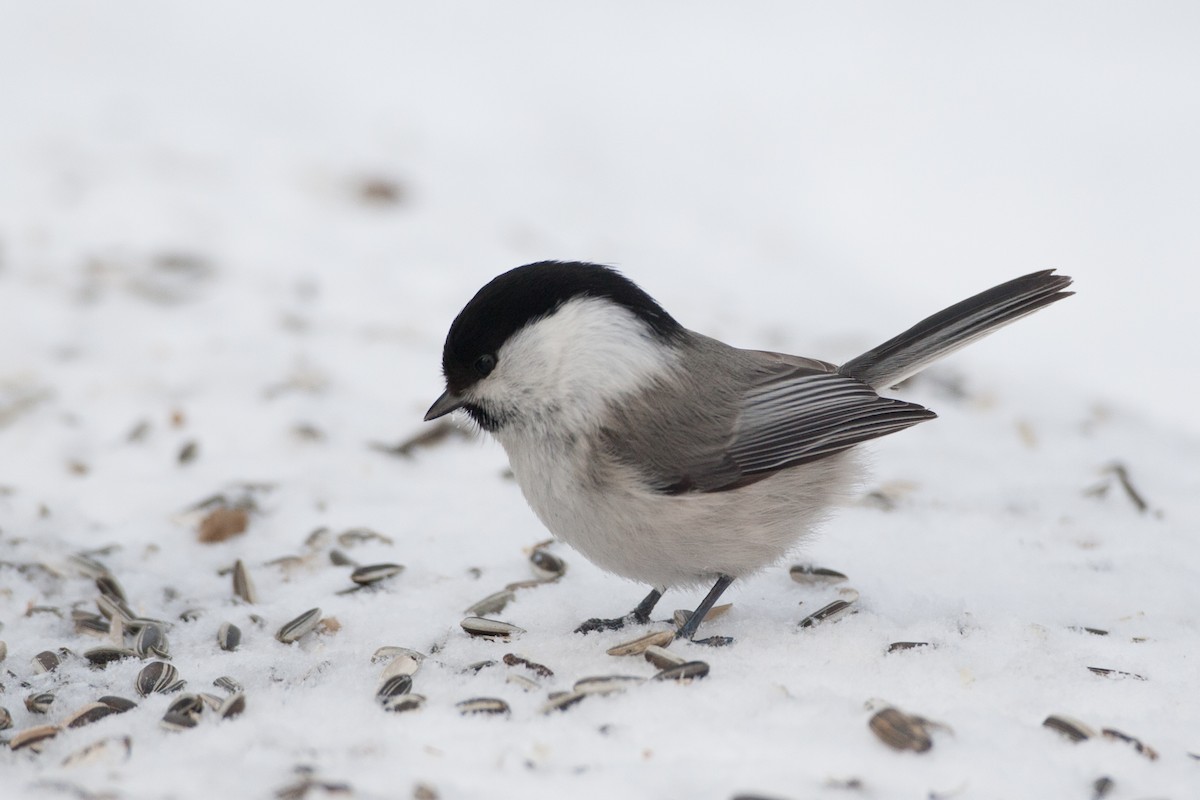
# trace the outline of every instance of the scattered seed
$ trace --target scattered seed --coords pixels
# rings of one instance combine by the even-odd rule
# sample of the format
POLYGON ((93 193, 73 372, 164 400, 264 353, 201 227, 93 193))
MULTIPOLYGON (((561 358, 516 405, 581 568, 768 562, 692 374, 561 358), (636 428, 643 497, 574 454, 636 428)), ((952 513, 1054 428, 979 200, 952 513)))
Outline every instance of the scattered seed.
POLYGON ((797 564, 790 568, 789 575, 797 583, 816 586, 840 583, 849 579, 846 575, 835 570, 819 567, 809 564, 797 564))
POLYGON ((910 750, 916 752, 926 752, 932 748, 932 740, 928 732, 929 722, 920 716, 908 714, 894 707, 887 707, 875 713, 869 720, 869 727, 882 742, 897 750, 910 750))
POLYGON ((61 725, 65 728, 77 728, 97 721, 107 716, 120 713, 117 709, 104 703, 96 702, 87 705, 67 717, 61 725))
POLYGON ((135 689, 139 695, 145 697, 153 693, 166 693, 173 688, 178 679, 178 671, 173 665, 162 661, 153 661, 143 667, 138 673, 135 679, 135 689))
POLYGON ((1105 636, 1109 635, 1109 631, 1097 628, 1077 626, 1071 626, 1069 629, 1073 631, 1084 632, 1098 636, 1105 636))
POLYGON ((828 622, 836 620, 848 612, 852 605, 852 602, 840 599, 833 601, 812 614, 801 620, 798 626, 802 628, 807 628, 812 627, 823 622, 828 622))
POLYGON ((702 661, 692 661, 664 669, 653 676, 652 680, 665 681, 670 680, 682 682, 689 682, 694 679, 704 678, 709 672, 709 665, 702 661))
POLYGON ((407 654, 401 654, 392 659, 383 670, 381 673, 381 680, 385 681, 391 678, 402 675, 410 677, 414 676, 420 667, 421 662, 417 659, 407 654))
POLYGON ((664 647, 655 645, 646 648, 643 654, 645 660, 660 670, 678 666, 685 664, 687 659, 671 652, 664 647))
POLYGON ((61 764, 65 767, 77 767, 102 761, 116 759, 127 760, 131 754, 132 746, 131 736, 120 736, 101 739, 67 756, 61 764))
POLYGON ((101 615, 76 609, 71 612, 76 632, 94 635, 107 635, 110 631, 110 622, 101 615))
POLYGON ((43 725, 26 729, 14 735, 8 742, 9 749, 13 751, 28 748, 34 752, 41 752, 46 742, 59 734, 60 727, 52 725, 43 725))
POLYGON ((31 713, 44 714, 48 712, 55 699, 54 694, 49 692, 42 692, 29 695, 25 697, 24 702, 26 707, 31 713))
POLYGON ((374 541, 387 545, 393 545, 394 541, 389 537, 368 528, 353 528, 338 534, 337 539, 338 543, 345 547, 352 547, 358 544, 367 542, 374 541))
POLYGON ((407 656, 415 659, 418 663, 423 662, 426 656, 420 652, 407 648, 395 646, 383 646, 376 650, 371 659, 372 663, 378 663, 384 660, 393 659, 403 656, 407 656))
POLYGON ((448 420, 444 420, 423 430, 414 436, 395 445, 388 445, 376 442, 370 443, 370 447, 378 452, 401 457, 410 457, 414 450, 439 444, 451 438, 467 438, 466 431, 454 423, 448 420))
POLYGON ((587 695, 586 693, 571 691, 573 692, 560 692, 552 693, 549 699, 541 708, 542 714, 548 714, 557 711, 563 711, 581 702, 587 695))
POLYGON ((243 561, 239 559, 235 562, 232 575, 233 591, 235 596, 250 604, 255 604, 258 600, 256 591, 247 569, 243 561))
POLYGON ((387 698, 380 702, 385 710, 391 712, 399 713, 419 709, 425 702, 425 696, 418 694, 403 694, 387 698))
POLYGON ((503 700, 498 698, 480 697, 470 699, 455 704, 461 715, 485 714, 490 715, 510 714, 509 705, 503 700))
POLYGON ((536 577, 544 581, 552 581, 562 577, 566 573, 567 565, 561 558, 541 548, 535 548, 530 555, 530 565, 536 577))
POLYGON ((246 699, 244 694, 239 692, 226 697, 216 710, 219 717, 223 719, 232 719, 244 712, 246 705, 246 699))
POLYGON ((1127 743, 1134 747, 1137 752, 1152 761, 1159 759, 1157 751, 1145 744, 1137 738, 1112 728, 1104 728, 1101 732, 1104 737, 1127 743))
POLYGON ((357 567, 359 563, 340 550, 335 548, 329 552, 329 558, 331 563, 336 566, 344 566, 357 567))
POLYGON ((128 623, 135 619, 135 615, 124 602, 116 600, 105 595, 100 595, 96 600, 96 604, 101 614, 106 618, 111 620, 115 617, 120 618, 123 623, 128 623))
POLYGON ((606 694, 623 691, 643 683, 648 679, 638 676, 616 675, 596 676, 583 678, 575 682, 572 688, 574 693, 585 694, 606 694))
POLYGON ((186 694, 172 702, 159 725, 169 730, 186 730, 196 726, 204 708, 204 702, 198 695, 186 694))
POLYGON ((83 655, 90 663, 92 666, 102 668, 112 662, 135 656, 135 651, 125 648, 102 646, 85 651, 83 655))
POLYGON ((485 660, 469 664, 460 671, 464 674, 470 673, 473 674, 477 674, 484 669, 489 668, 497 664, 496 660, 485 660))
POLYGON ((506 683, 518 685, 522 690, 527 692, 540 690, 542 686, 534 680, 522 674, 512 673, 508 673, 505 679, 506 683))
POLYGON ((5 641, 0 640, 0 662, 2 662, 6 659, 8 651, 7 645, 5 641))
POLYGON ((47 650, 39 653, 32 659, 32 663, 34 671, 39 674, 52 672, 60 665, 61 661, 59 655, 52 651, 47 650))
POLYGON ((887 651, 889 653, 897 652, 930 646, 928 642, 922 642, 902 641, 889 644, 887 651))
POLYGON ((1093 800, 1102 800, 1109 794, 1115 782, 1109 777, 1103 776, 1093 781, 1093 800))
POLYGON ((675 640, 675 630, 668 630, 664 631, 656 631, 614 646, 606 651, 609 656, 631 656, 642 655, 649 646, 656 646, 665 647, 675 640))
POLYGON ((12 727, 12 717, 7 708, 0 707, 0 730, 6 730, 12 727))
POLYGON ((388 563, 377 564, 359 567, 353 570, 350 577, 353 582, 363 586, 371 585, 383 580, 397 575, 405 569, 403 565, 388 563))
POLYGON ((503 656, 503 662, 509 666, 522 666, 533 672, 540 677, 551 677, 555 674, 550 668, 517 655, 510 653, 503 656))
POLYGON ((118 696, 101 696, 98 701, 115 709, 117 712, 122 713, 138 706, 135 702, 118 696))
POLYGON ((1043 721, 1042 725, 1055 731, 1074 742, 1080 742, 1095 736, 1095 732, 1084 723, 1062 715, 1050 715, 1043 721))
POLYGON ((467 617, 459 624, 470 636, 494 638, 507 638, 513 635, 525 633, 524 629, 506 622, 479 617, 467 617))
POLYGON ((283 643, 288 644, 298 640, 315 629, 322 613, 320 608, 314 608, 309 610, 282 626, 276 634, 276 639, 283 643))
POLYGON ((1142 681, 1148 680, 1144 676, 1135 673, 1106 668, 1094 667, 1087 667, 1088 670, 1097 675, 1112 678, 1131 678, 1142 681))
POLYGON ((481 616, 499 613, 514 599, 515 595, 513 591, 505 589, 489 595, 466 609, 465 613, 472 616, 481 616))
MULTIPOLYGON (((732 606, 732 602, 717 606, 713 606, 703 619, 702 622, 709 622, 727 613, 732 606)), ((693 611, 685 609, 675 610, 673 616, 673 622, 678 627, 685 625, 692 615, 693 611)))
POLYGON ((505 591, 514 591, 522 589, 539 587, 549 582, 543 579, 532 579, 528 580, 511 582, 505 586, 505 591))
POLYGON ((210 710, 215 711, 220 708, 224 700, 219 696, 209 693, 202 692, 197 695, 205 707, 210 710))
POLYGON ((148 658, 154 656, 170 658, 169 644, 161 626, 155 623, 142 626, 135 638, 133 649, 139 658, 148 658))
POLYGON ((397 675, 383 682, 376 693, 376 699, 381 702, 398 695, 410 693, 413 685, 412 677, 408 675, 397 675))
POLYGON ((115 577, 110 574, 106 573, 95 578, 96 585, 101 594, 107 596, 120 603, 127 603, 127 598, 122 587, 115 577))
POLYGON ((225 621, 219 628, 217 634, 217 641, 221 650, 228 651, 236 650, 240 643, 241 637, 241 630, 235 625, 225 621))
POLYGON ((205 613, 203 609, 186 609, 179 614, 179 619, 184 622, 193 622, 199 619, 205 613))

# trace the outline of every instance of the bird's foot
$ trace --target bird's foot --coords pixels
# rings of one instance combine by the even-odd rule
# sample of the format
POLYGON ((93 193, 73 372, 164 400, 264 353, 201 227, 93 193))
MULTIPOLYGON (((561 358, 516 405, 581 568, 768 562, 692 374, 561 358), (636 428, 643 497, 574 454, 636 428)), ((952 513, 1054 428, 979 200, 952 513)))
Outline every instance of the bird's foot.
MULTIPOLYGON (((713 647, 721 647, 730 645, 734 642, 734 638, 729 636, 712 636, 702 639, 690 639, 693 644, 703 645, 713 647)), ((676 639, 680 638, 677 632, 676 639)))

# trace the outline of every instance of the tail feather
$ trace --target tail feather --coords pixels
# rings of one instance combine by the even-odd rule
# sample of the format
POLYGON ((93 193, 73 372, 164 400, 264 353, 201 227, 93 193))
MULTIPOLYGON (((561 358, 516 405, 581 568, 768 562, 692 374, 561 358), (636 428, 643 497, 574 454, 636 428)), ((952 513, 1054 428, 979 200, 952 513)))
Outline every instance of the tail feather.
POLYGON ((1009 281, 958 303, 918 323, 903 333, 842 365, 838 370, 840 374, 858 379, 877 389, 888 388, 917 373, 933 362, 1029 314, 1073 294, 1063 290, 1073 282, 1070 277, 1053 274, 1053 270, 1045 270, 1009 281))

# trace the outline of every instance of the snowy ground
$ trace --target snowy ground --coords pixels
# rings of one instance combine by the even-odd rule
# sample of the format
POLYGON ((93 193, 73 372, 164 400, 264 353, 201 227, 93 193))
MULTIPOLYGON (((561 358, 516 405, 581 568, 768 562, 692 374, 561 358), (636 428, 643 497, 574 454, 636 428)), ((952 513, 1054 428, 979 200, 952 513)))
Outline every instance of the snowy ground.
MULTIPOLYGON (((0 393, 0 701, 18 731, 62 720, 104 694, 137 699, 137 709, 58 734, 40 753, 0 751, 3 797, 301 797, 407 797, 1094 797, 1098 778, 1111 778, 1109 798, 1200 797, 1200 426, 1195 417, 1200 198, 1199 17, 1194 4, 797 5, 602 4, 287 4, 4 3, 0 17, 0 393), (459 626, 465 607, 511 582, 531 578, 528 549, 545 537, 492 444, 455 437, 402 458, 379 451, 425 429, 420 416, 439 391, 440 342, 453 315, 483 282, 509 266, 549 257, 616 263, 689 326, 735 343, 843 360, 949 303, 1015 275, 1052 266, 1076 278, 1078 295, 954 357, 904 393, 942 418, 876 444, 862 501, 843 511, 794 559, 846 572, 840 588, 801 587, 782 565, 730 590, 733 609, 709 628, 737 640, 725 649, 673 645, 712 670, 691 685, 651 683, 544 715, 548 694, 594 674, 653 675, 650 663, 604 652, 631 634, 573 635, 582 618, 623 613, 644 593, 552 545, 570 567, 561 581, 523 590, 499 616, 527 630, 511 643, 470 640, 459 626), (123 584, 135 614, 169 621, 171 660, 194 693, 226 674, 245 686, 245 713, 171 733, 158 724, 175 695, 136 696, 137 658, 90 670, 80 656, 104 640, 75 631, 71 609, 94 610, 97 587, 68 557, 89 551, 123 584), (426 706, 395 715, 378 708, 376 649, 391 644, 430 654, 413 681, 426 706), (867 727, 881 703, 942 722, 927 753, 891 751, 867 727), (193 504, 217 494, 254 503, 246 533, 218 544, 200 544, 193 504), (374 590, 348 594, 350 567, 330 563, 335 548, 359 563, 399 562, 407 569, 374 590), (855 614, 805 630, 796 624, 849 586, 859 593, 855 614), (279 626, 313 606, 331 622, 291 646, 273 639, 279 626), (1041 725, 1053 713, 1086 722, 1098 735, 1075 745, 1041 725), (239 558, 249 567, 259 602, 236 604, 227 570, 239 558), (461 717, 454 703, 474 697, 504 698, 508 717, 461 717), (32 657, 64 646, 75 653, 52 673, 36 673, 32 657), (95 741, 128 742, 81 765, 62 762, 95 741), (227 620, 244 631, 238 651, 219 651, 215 632, 227 620), (1141 512, 1108 468, 1119 462, 1150 507, 1141 512), (510 652, 550 667, 549 678, 499 661, 510 652), (1098 733, 1105 727, 1139 738, 1158 759, 1098 733), (338 542, 338 534, 365 527, 388 539, 338 542), (26 696, 53 692, 48 714, 28 711, 26 696), (888 654, 898 640, 930 646, 888 654)), ((660 609, 691 608, 699 594, 675 594, 660 609)))

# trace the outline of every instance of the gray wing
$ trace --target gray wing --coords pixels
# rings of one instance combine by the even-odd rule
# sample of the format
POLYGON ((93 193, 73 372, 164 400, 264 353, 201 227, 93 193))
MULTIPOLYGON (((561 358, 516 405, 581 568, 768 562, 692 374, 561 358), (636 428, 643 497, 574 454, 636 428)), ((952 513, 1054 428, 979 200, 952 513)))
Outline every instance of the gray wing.
POLYGON ((824 362, 764 352, 735 350, 712 340, 705 340, 700 351, 691 355, 705 368, 688 370, 677 383, 655 388, 623 409, 615 409, 612 425, 605 430, 606 448, 617 459, 638 471, 654 490, 669 494, 724 491, 751 483, 782 470, 835 454, 862 442, 899 430, 937 416, 922 406, 882 397, 861 381, 835 372, 836 368, 824 362), (726 377, 726 382, 701 386, 691 380, 696 374, 726 377))

